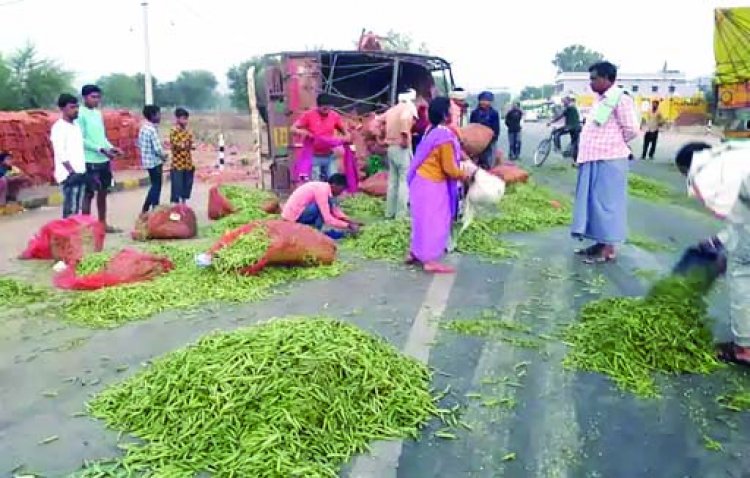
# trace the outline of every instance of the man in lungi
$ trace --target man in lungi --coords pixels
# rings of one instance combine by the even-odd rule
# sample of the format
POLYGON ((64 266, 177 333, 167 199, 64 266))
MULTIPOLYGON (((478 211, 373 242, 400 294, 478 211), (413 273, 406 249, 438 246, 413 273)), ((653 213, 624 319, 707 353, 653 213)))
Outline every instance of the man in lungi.
POLYGON ((609 62, 599 62, 589 67, 591 87, 598 97, 582 130, 578 158, 579 165, 573 221, 571 230, 572 236, 581 240, 587 239, 595 242, 591 246, 576 250, 576 254, 584 256, 585 263, 603 263, 615 260, 616 256, 615 246, 626 241, 627 231, 627 210, 628 158, 631 153, 628 143, 638 136, 639 130, 635 120, 633 99, 615 86, 617 68, 609 62))

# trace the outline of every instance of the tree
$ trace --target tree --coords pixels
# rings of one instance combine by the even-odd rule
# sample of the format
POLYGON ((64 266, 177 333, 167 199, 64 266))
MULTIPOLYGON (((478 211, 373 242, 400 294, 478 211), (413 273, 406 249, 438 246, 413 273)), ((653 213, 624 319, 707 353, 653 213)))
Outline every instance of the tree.
POLYGON ((565 72, 586 72, 591 65, 597 62, 602 61, 604 57, 601 53, 588 49, 582 45, 577 44, 569 46, 558 52, 552 62, 557 68, 558 73, 565 72))
POLYGON ((10 109, 45 108, 54 105, 57 97, 64 92, 72 90, 71 83, 73 74, 65 70, 53 60, 38 57, 35 47, 29 44, 17 50, 8 60, 6 66, 10 71, 9 79, 10 87, 16 99, 10 109))
POLYGON ((11 69, 9 67, 2 56, 0 56, 0 110, 11 110, 17 108, 17 102, 18 98, 15 90, 16 86, 13 81, 11 69))
POLYGON ((129 75, 122 73, 113 73, 102 77, 97 80, 97 84, 103 91, 106 99, 106 103, 111 106, 126 108, 137 108, 143 105, 144 99, 144 86, 143 75, 129 75))
POLYGON ((383 48, 387 51, 391 51, 409 53, 429 54, 429 50, 426 43, 422 42, 416 45, 411 35, 390 30, 383 39, 383 48))
POLYGON ((230 100, 233 107, 239 110, 245 111, 249 108, 247 82, 247 72, 250 66, 254 66, 257 72, 255 81, 256 91, 260 90, 263 83, 260 79, 262 74, 261 69, 262 63, 262 59, 256 56, 237 65, 231 67, 226 74, 230 91, 230 100))
POLYGON ((215 105, 215 92, 218 82, 214 74, 209 71, 203 70, 191 70, 181 72, 173 83, 173 87, 176 98, 180 104, 191 108, 200 109, 204 109, 215 105))
POLYGON ((548 85, 536 86, 527 86, 521 91, 520 98, 522 100, 547 99, 551 97, 555 91, 555 85, 547 84, 548 85))

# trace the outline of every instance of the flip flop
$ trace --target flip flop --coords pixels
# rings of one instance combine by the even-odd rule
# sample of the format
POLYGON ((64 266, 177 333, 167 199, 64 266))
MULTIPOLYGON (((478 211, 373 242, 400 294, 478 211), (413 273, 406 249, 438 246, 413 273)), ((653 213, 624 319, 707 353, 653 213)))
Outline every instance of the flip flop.
POLYGON ((616 261, 616 254, 602 254, 588 257, 583 259, 583 263, 588 264, 603 264, 616 261))
POLYGON ((733 364, 745 367, 750 367, 750 361, 743 359, 738 358, 736 354, 736 345, 731 342, 726 343, 722 343, 717 345, 717 359, 721 361, 726 363, 733 364))
POLYGON ((429 273, 440 274, 452 274, 456 272, 454 268, 443 264, 435 263, 430 264, 424 264, 424 271, 429 273))

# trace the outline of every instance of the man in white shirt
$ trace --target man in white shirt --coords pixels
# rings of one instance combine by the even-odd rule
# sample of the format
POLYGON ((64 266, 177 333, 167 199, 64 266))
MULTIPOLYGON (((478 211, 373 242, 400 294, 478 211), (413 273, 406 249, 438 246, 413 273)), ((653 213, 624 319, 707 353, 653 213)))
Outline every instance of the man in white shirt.
POLYGON ((82 131, 75 121, 78 116, 79 108, 78 101, 75 96, 68 94, 61 94, 58 100, 58 106, 61 111, 61 118, 54 123, 51 130, 51 140, 53 149, 55 166, 54 173, 55 181, 62 187, 63 201, 63 218, 81 213, 86 184, 86 168, 83 137, 82 131))

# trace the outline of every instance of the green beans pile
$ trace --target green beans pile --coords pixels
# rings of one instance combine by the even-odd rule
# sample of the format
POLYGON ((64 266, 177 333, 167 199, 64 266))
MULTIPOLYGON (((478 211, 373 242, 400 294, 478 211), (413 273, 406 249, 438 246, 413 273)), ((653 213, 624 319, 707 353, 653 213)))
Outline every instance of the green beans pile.
POLYGON ((84 326, 98 328, 112 328, 134 320, 144 319, 158 313, 173 309, 187 309, 208 303, 223 302, 247 302, 260 300, 268 297, 277 291, 278 286, 298 280, 307 280, 334 277, 342 273, 347 267, 338 261, 332 265, 309 268, 267 268, 255 276, 246 277, 235 274, 222 274, 211 268, 198 268, 194 261, 195 255, 205 251, 205 246, 197 245, 190 246, 182 245, 161 244, 147 248, 149 252, 170 258, 175 266, 174 270, 150 281, 74 294, 71 299, 62 305, 62 315, 65 320, 84 326))
POLYGON ((230 201, 235 208, 236 212, 214 222, 210 230, 213 235, 220 235, 227 231, 238 227, 258 219, 268 218, 274 216, 263 211, 261 207, 265 202, 275 198, 273 193, 259 189, 255 189, 238 185, 225 185, 220 188, 221 193, 230 201))
POLYGON ((351 217, 356 218, 383 218, 385 214, 385 201, 381 198, 374 197, 363 194, 357 194, 348 196, 341 201, 341 206, 344 212, 351 217))
POLYGON ((531 182, 525 183, 520 183, 509 185, 503 198, 498 205, 500 212, 499 217, 485 218, 489 226, 495 234, 515 232, 532 232, 570 224, 572 211, 570 199, 561 197, 548 188, 531 182))
POLYGON ((570 326, 564 333, 565 339, 571 348, 564 362, 567 367, 598 372, 608 375, 620 389, 632 392, 640 396, 653 397, 659 395, 653 378, 656 373, 678 374, 683 373, 707 374, 714 371, 720 366, 714 354, 712 334, 708 326, 707 308, 703 295, 706 290, 706 284, 696 278, 671 277, 658 281, 645 298, 610 298, 588 303, 580 312, 580 321, 570 326))
POLYGON ((366 259, 377 259, 393 261, 399 261, 404 259, 409 249, 411 229, 409 220, 391 220, 378 222, 365 226, 357 237, 349 238, 342 242, 342 248, 353 250, 366 259))
POLYGON ((326 318, 298 317, 277 320, 228 333, 214 333, 203 338, 196 344, 169 354, 125 382, 106 389, 89 404, 90 414, 106 421, 110 427, 130 433, 144 442, 129 446, 122 463, 126 468, 152 476, 193 476, 202 472, 218 477, 240 476, 257 478, 298 477, 337 477, 339 468, 354 455, 366 451, 369 444, 375 441, 419 436, 419 429, 438 411, 429 389, 431 374, 424 365, 399 353, 392 345, 351 325, 326 318))
POLYGON ((251 266, 264 256, 267 252, 271 242, 269 237, 267 227, 260 225, 247 234, 241 235, 234 241, 216 252, 213 257, 213 266, 219 273, 235 273, 240 269, 251 266))
POLYGON ((628 182, 629 194, 642 199, 660 202, 668 202, 674 199, 676 195, 669 186, 659 181, 636 174, 632 173, 628 177, 628 182))
POLYGON ((490 221, 482 219, 477 219, 471 223, 467 229, 460 233, 456 250, 462 253, 477 255, 485 259, 502 259, 518 256, 517 250, 504 241, 498 239, 490 221))
POLYGON ((112 256, 110 252, 103 251, 103 252, 94 253, 86 255, 76 266, 76 275, 88 275, 99 272, 105 267, 112 256))
POLYGON ((39 302, 43 302, 50 298, 51 292, 42 288, 20 281, 6 277, 0 277, 0 304, 2 304, 2 308, 12 308, 19 307, 39 302))

